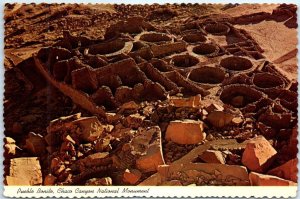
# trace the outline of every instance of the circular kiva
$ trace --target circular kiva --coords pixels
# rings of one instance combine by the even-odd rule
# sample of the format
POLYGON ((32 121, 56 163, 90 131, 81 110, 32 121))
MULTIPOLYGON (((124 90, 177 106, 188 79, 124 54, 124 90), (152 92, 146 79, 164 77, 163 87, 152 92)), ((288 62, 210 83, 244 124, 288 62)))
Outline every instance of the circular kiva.
POLYGON ((108 57, 115 56, 119 54, 124 53, 126 54, 130 52, 133 47, 133 43, 131 42, 127 42, 120 40, 116 40, 108 42, 93 45, 89 47, 88 52, 90 54, 96 55, 97 54, 103 55, 108 57))
POLYGON ((220 98, 224 103, 232 105, 234 107, 238 108, 242 108, 249 104, 257 101, 266 95, 250 86, 238 84, 233 84, 224 87, 221 93, 220 98))
POLYGON ((208 56, 212 56, 216 55, 219 51, 219 47, 213 44, 206 43, 202 43, 197 45, 192 49, 193 53, 194 53, 198 55, 208 56))
POLYGON ((285 84, 283 80, 283 79, 276 75, 270 73, 264 72, 266 73, 258 73, 254 74, 253 78, 252 79, 253 84, 260 89, 277 88, 282 88, 286 85, 285 84))
POLYGON ((179 68, 186 68, 194 66, 198 64, 199 62, 199 60, 195 57, 187 54, 184 54, 180 55, 176 55, 172 56, 171 61, 170 59, 170 63, 179 68))
POLYGON ((297 110, 298 102, 298 94, 296 92, 288 90, 283 90, 279 96, 280 104, 284 107, 290 110, 295 111, 297 110))
POLYGON ((211 34, 216 35, 224 35, 228 34, 230 30, 229 26, 228 26, 224 24, 219 23, 215 23, 213 24, 209 24, 204 27, 205 31, 211 34))
POLYGON ((251 61, 248 59, 242 57, 236 56, 230 56, 232 57, 228 57, 221 60, 220 65, 222 67, 230 71, 235 72, 247 71, 251 69, 253 65, 251 61))
POLYGON ((144 32, 144 33, 137 35, 136 39, 138 39, 138 40, 150 43, 158 43, 171 42, 173 40, 172 37, 171 37, 164 33, 152 32, 144 32))
POLYGON ((191 32, 184 34, 184 36, 182 38, 182 40, 186 41, 188 43, 192 43, 205 42, 207 39, 206 38, 202 33, 198 32, 191 32))
POLYGON ((222 83, 225 77, 225 71, 220 68, 205 66, 202 67, 193 69, 190 73, 189 75, 189 79, 197 83, 204 84, 213 84, 214 86, 218 84, 222 83))

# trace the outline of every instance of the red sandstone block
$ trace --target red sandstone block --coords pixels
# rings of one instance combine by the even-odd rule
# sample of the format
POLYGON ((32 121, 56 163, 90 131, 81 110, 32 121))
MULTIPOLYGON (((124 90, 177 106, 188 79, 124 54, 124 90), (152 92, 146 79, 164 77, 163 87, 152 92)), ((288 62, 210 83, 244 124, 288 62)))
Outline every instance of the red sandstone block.
POLYGON ((281 178, 282 178, 296 182, 297 182, 297 174, 298 170, 297 167, 298 159, 296 158, 291 160, 290 160, 284 164, 269 171, 268 170, 268 174, 277 176, 281 178))
POLYGON ((251 172, 249 175, 250 182, 252 186, 297 186, 297 183, 295 183, 291 181, 285 180, 281 178, 275 176, 260 174, 255 172, 251 172))
POLYGON ((259 172, 264 172, 270 165, 274 159, 274 158, 277 153, 276 151, 266 139, 262 136, 257 136, 259 137, 254 138, 247 143, 245 150, 242 157, 242 162, 246 167, 252 171, 259 172))
POLYGON ((196 144, 200 142, 205 139, 206 135, 203 131, 204 127, 202 121, 188 120, 179 121, 181 120, 174 120, 176 121, 171 121, 166 131, 166 140, 169 140, 179 144, 196 144))

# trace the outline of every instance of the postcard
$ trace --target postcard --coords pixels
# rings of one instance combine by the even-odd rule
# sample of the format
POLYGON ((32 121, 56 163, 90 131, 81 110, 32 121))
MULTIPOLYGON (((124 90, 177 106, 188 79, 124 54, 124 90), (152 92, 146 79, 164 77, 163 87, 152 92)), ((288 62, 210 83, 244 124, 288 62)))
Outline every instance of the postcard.
POLYGON ((154 4, 94 4, 88 3, 69 4, 53 3, 6 3, 4 10, 4 69, 5 73, 4 92, 4 196, 13 197, 197 197, 296 197, 297 187, 298 86, 297 59, 297 6, 293 4, 225 4, 178 3, 154 4))

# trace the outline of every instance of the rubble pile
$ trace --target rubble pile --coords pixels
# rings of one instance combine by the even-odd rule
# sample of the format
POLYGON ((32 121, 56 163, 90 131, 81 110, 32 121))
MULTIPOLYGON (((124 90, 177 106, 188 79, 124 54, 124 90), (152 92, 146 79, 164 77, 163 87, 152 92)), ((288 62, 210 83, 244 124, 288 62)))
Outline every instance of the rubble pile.
MULTIPOLYGON (((70 112, 46 123, 46 128, 41 132, 35 131, 25 132, 21 124, 14 122, 5 141, 6 173, 5 181, 7 185, 163 185, 297 185, 297 83, 282 74, 272 62, 265 57, 262 49, 254 39, 244 30, 238 27, 237 23, 246 23, 242 18, 234 23, 228 18, 191 18, 174 29, 163 29, 150 23, 158 17, 167 20, 178 15, 175 11, 162 9, 151 13, 146 20, 137 17, 121 20, 107 28, 103 39, 96 39, 73 35, 68 31, 64 31, 63 36, 52 46, 43 48, 13 69, 21 82, 24 82, 23 97, 33 93, 45 92, 39 81, 58 90, 63 96, 63 101, 73 104, 70 112), (15 141, 13 135, 18 133, 27 138, 23 141, 15 141)), ((39 119, 26 118, 35 121, 39 119)))

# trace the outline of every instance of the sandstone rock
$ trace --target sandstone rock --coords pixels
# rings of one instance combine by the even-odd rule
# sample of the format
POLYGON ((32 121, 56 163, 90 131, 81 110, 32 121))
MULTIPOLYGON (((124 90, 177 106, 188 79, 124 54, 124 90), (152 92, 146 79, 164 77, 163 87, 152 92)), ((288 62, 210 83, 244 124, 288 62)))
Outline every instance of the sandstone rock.
POLYGON ((104 127, 100 122, 97 117, 83 117, 79 119, 74 121, 73 124, 79 126, 81 130, 81 135, 80 135, 83 140, 89 142, 95 141, 103 132, 104 131, 104 127))
POLYGON ((188 120, 179 121, 181 120, 174 120, 176 121, 171 121, 166 131, 166 135, 165 139, 168 141, 172 141, 178 144, 196 144, 200 142, 205 139, 206 135, 203 131, 203 123, 202 121, 188 120))
POLYGON ((245 118, 245 122, 248 124, 249 123, 253 123, 253 119, 249 118, 245 118))
POLYGON ((60 147, 60 152, 65 153, 63 152, 68 152, 70 155, 75 156, 76 154, 76 150, 74 146, 71 142, 65 141, 67 142, 63 142, 60 147))
POLYGON ((99 185, 107 186, 111 186, 112 184, 112 179, 110 177, 107 177, 99 179, 99 181, 97 182, 101 183, 99 185))
POLYGON ((121 105, 120 109, 123 110, 138 110, 139 106, 138 104, 133 101, 128 101, 130 102, 127 102, 121 105))
MULTIPOLYGON (((76 122, 80 117, 82 113, 78 113, 73 115, 57 118, 59 119, 52 120, 47 128, 47 134, 44 138, 44 139, 47 143, 49 146, 53 146, 60 145, 62 141, 67 141, 72 143, 77 142, 77 144, 82 133, 81 130, 82 127, 76 122), (67 134, 68 135, 69 133, 71 137, 72 135, 72 140, 68 140, 67 134)), ((46 149, 51 153, 52 149, 54 149, 48 148, 46 149)))
POLYGON ((114 129, 111 133, 111 135, 115 138, 121 138, 125 136, 126 135, 133 134, 133 132, 136 132, 130 128, 126 128, 123 126, 117 128, 117 124, 114 129))
POLYGON ((57 178, 51 174, 49 174, 45 177, 44 181, 44 185, 48 185, 49 186, 54 185, 57 178))
POLYGON ((237 126, 241 124, 242 122, 243 124, 243 119, 240 117, 234 117, 231 122, 233 122, 231 123, 237 126))
POLYGON ((222 152, 213 150, 207 150, 200 155, 199 156, 200 159, 207 163, 212 163, 225 164, 225 160, 222 154, 222 152))
POLYGON ((102 125, 105 130, 107 133, 111 133, 113 131, 114 127, 113 125, 105 124, 107 125, 102 125))
POLYGON ((85 185, 96 186, 111 186, 112 184, 112 179, 110 177, 106 177, 104 178, 93 178, 86 181, 85 185))
POLYGON ((183 172, 188 176, 189 179, 195 180, 197 177, 202 176, 203 176, 203 172, 195 170, 196 169, 190 169, 192 170, 187 170, 183 172))
POLYGON ((112 140, 108 137, 104 137, 106 138, 103 138, 99 140, 98 139, 95 145, 95 150, 98 152, 110 151, 112 149, 110 144, 110 140, 112 140))
POLYGON ((155 106, 151 105, 147 105, 147 106, 143 108, 143 115, 148 117, 152 115, 153 114, 155 110, 155 106))
POLYGON ((207 116, 208 114, 207 110, 203 109, 202 110, 201 112, 203 116, 207 116))
POLYGON ((201 95, 195 95, 197 96, 188 97, 190 98, 185 98, 171 97, 169 98, 170 104, 174 105, 176 107, 199 107, 201 104, 201 95))
POLYGON ((63 164, 59 165, 59 166, 57 170, 56 169, 54 173, 57 175, 61 174, 66 168, 67 167, 63 164))
POLYGON ((253 129, 253 124, 246 124, 244 128, 249 130, 253 129))
POLYGON ((14 156, 16 153, 16 149, 21 149, 14 143, 16 143, 15 140, 9 137, 5 137, 4 140, 5 146, 4 144, 5 151, 5 155, 10 155, 14 156))
POLYGON ((50 167, 52 171, 54 171, 59 167, 62 162, 63 161, 61 161, 57 158, 53 158, 51 161, 50 167))
POLYGON ((222 111, 225 109, 223 107, 215 103, 213 103, 211 104, 204 109, 209 113, 213 112, 214 111, 222 111))
POLYGON ((72 82, 72 86, 76 89, 81 90, 85 92, 89 92, 94 91, 97 89, 98 85, 97 76, 93 71, 93 69, 89 66, 88 66, 81 67, 83 68, 73 70, 71 73, 72 82))
POLYGON ((123 181, 126 183, 133 185, 137 183, 140 179, 142 175, 142 173, 138 170, 134 169, 130 170, 126 169, 123 175, 123 181))
POLYGON ((214 140, 214 136, 212 134, 208 134, 206 138, 209 142, 210 141, 214 140))
POLYGON ((162 153, 158 147, 156 146, 151 146, 153 147, 149 147, 149 148, 146 155, 143 156, 137 160, 136 159, 136 164, 137 168, 143 171, 144 172, 156 171, 159 164, 164 164, 164 162, 163 158, 162 153))
POLYGON ((166 180, 168 178, 170 170, 170 165, 159 165, 157 170, 161 177, 162 181, 166 180))
POLYGON ((252 186, 297 186, 297 183, 295 183, 291 181, 285 180, 281 178, 275 176, 260 174, 255 172, 251 172, 249 175, 250 182, 252 186))
MULTIPOLYGON (((162 184, 166 180, 177 178, 176 176, 181 173, 179 176, 181 180, 181 175, 185 179, 189 179, 188 183, 194 183, 197 179, 201 178, 207 180, 215 180, 221 182, 228 182, 235 181, 234 184, 239 185, 249 185, 249 176, 246 168, 242 166, 232 165, 221 164, 209 163, 182 163, 176 164, 172 163, 168 168, 167 177, 166 175, 163 179, 159 172, 158 180, 162 180, 162 184)), ((153 182, 155 179, 152 177, 151 181, 153 182)), ((143 181, 140 185, 144 185, 143 181)))
POLYGON ((49 153, 52 153, 54 148, 51 146, 54 146, 58 144, 59 144, 60 140, 60 138, 54 133, 50 132, 49 131, 47 135, 45 135, 44 139, 48 145, 46 148, 49 153))
POLYGON ((83 152, 82 154, 79 150, 77 153, 77 157, 79 158, 83 156, 83 152))
POLYGON ((124 144, 122 147, 122 151, 126 152, 131 150, 131 145, 128 143, 124 144))
POLYGON ((114 164, 114 166, 118 166, 116 164, 115 165, 111 156, 110 157, 108 152, 101 152, 103 153, 98 152, 90 155, 82 159, 79 159, 77 162, 77 167, 81 172, 85 172, 88 169, 92 169, 96 167, 108 166, 109 165, 114 164))
POLYGON ((290 160, 284 164, 269 171, 268 170, 268 174, 272 175, 289 180, 296 182, 297 182, 297 175, 298 171, 297 167, 298 159, 296 158, 291 160, 290 160))
POLYGON ((101 162, 102 160, 103 159, 107 157, 108 157, 109 153, 107 152, 97 152, 99 153, 95 153, 88 156, 83 159, 80 160, 80 162, 86 166, 88 166, 93 165, 98 163, 96 162, 101 162))
POLYGON ((227 113, 220 111, 214 111, 208 114, 207 119, 214 127, 221 128, 231 123, 231 122, 234 117, 232 114, 227 113))
POLYGON ((135 128, 135 129, 141 126, 145 118, 146 117, 139 115, 141 114, 133 114, 126 117, 126 122, 127 126, 131 128, 135 128))
POLYGON ((181 182, 178 180, 170 180, 172 181, 167 181, 162 183, 161 186, 182 186, 181 182))
MULTIPOLYGON (((54 120, 52 120, 47 128, 47 132, 49 135, 49 133, 57 131, 63 128, 69 128, 72 124, 73 121, 77 120, 81 117, 81 113, 77 113, 75 114, 58 118, 54 120)), ((48 144, 50 144, 49 142, 48 144)))
POLYGON ((174 161, 173 163, 168 166, 166 165, 162 166, 162 165, 158 167, 158 172, 142 182, 139 185, 145 186, 150 185, 159 185, 163 182, 170 179, 172 176, 177 175, 178 172, 184 172, 190 170, 195 170, 201 172, 201 176, 205 175, 209 178, 217 179, 216 177, 227 184, 232 186, 231 181, 234 180, 234 185, 250 185, 249 179, 249 175, 247 171, 247 168, 243 166, 222 164, 208 163, 191 163, 197 159, 199 154, 203 153, 203 151, 207 150, 212 147, 217 146, 227 147, 228 146, 232 147, 232 145, 237 146, 245 144, 240 144, 235 141, 237 140, 228 140, 217 140, 200 145, 195 148, 187 154, 178 160, 174 161))
POLYGON ((161 132, 159 127, 157 126, 153 126, 148 129, 140 128, 138 130, 136 137, 133 138, 131 142, 131 147, 132 149, 131 154, 136 155, 137 157, 136 163, 136 167, 143 172, 157 171, 158 164, 159 165, 160 165, 164 164, 164 160, 162 151, 161 138, 161 132))
POLYGON ((32 132, 31 131, 28 135, 28 138, 26 140, 26 148, 32 153, 36 155, 41 155, 45 153, 46 151, 46 143, 42 136, 40 134, 36 134, 32 132))
POLYGON ((274 158, 277 153, 276 151, 266 139, 262 136, 258 136, 258 137, 251 139, 247 144, 242 157, 242 162, 246 167, 252 171, 260 172, 264 172, 270 165, 274 159, 274 158))
POLYGON ((16 142, 13 138, 9 137, 5 137, 4 139, 4 143, 7 144, 15 144, 16 142))
POLYGON ((74 146, 76 143, 70 135, 67 135, 64 139, 64 141, 72 143, 74 146))
POLYGON ((41 185, 43 180, 42 178, 41 167, 39 161, 37 157, 32 157, 30 158, 17 158, 11 159, 10 164, 9 176, 7 176, 7 185, 41 185))
POLYGON ((120 114, 112 113, 106 113, 107 121, 108 123, 113 124, 117 123, 121 118, 121 115, 120 114))
POLYGON ((278 129, 282 129, 289 128, 291 124, 292 118, 292 117, 291 113, 285 112, 281 112, 280 114, 275 112, 270 107, 261 113, 257 120, 273 128, 278 129))
POLYGON ((151 46, 151 50, 153 54, 154 57, 157 57, 172 53, 177 52, 182 52, 186 50, 186 46, 185 42, 172 42, 174 43, 169 43, 158 45, 153 45, 151 46))
POLYGON ((29 186, 31 185, 29 181, 24 181, 24 179, 19 177, 6 176, 5 181, 6 179, 6 183, 7 185, 18 186, 29 186))

